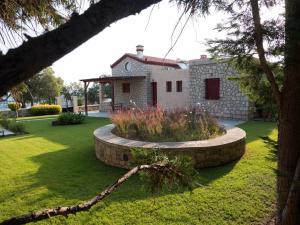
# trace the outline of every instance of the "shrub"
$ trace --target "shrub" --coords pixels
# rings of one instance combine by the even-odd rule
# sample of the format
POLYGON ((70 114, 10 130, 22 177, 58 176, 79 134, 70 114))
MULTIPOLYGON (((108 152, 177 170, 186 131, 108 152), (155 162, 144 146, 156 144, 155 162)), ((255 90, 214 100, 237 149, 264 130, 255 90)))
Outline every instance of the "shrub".
POLYGON ((21 108, 22 104, 17 102, 13 102, 15 103, 9 103, 8 106, 11 111, 16 111, 21 108))
POLYGON ((62 109, 60 105, 50 105, 46 104, 44 105, 36 105, 34 106, 29 110, 31 115, 35 116, 50 115, 54 115, 58 114, 62 112, 62 109))
POLYGON ((65 112, 67 113, 63 113, 60 115, 59 116, 56 121, 52 121, 54 122, 53 125, 69 125, 80 124, 84 121, 85 117, 80 113, 78 114, 70 112, 65 112))
POLYGON ((25 127, 24 123, 18 122, 14 119, 9 119, 8 117, 2 116, 0 120, 0 125, 4 128, 18 134, 21 134, 27 132, 25 131, 25 127))
POLYGON ((15 112, 15 117, 18 117, 18 109, 20 109, 22 105, 21 103, 15 102, 13 103, 9 103, 8 106, 9 107, 11 111, 15 112))
POLYGON ((118 111, 112 114, 111 119, 116 127, 113 132, 120 136, 127 138, 134 139, 152 141, 182 141, 199 140, 208 139, 222 134, 226 131, 220 126, 216 120, 207 113, 199 109, 184 110, 180 109, 169 111, 164 111, 159 108, 150 108, 144 111, 138 110, 128 110, 118 111))
POLYGON ((10 120, 8 124, 8 128, 7 129, 15 133, 20 134, 25 133, 25 127, 24 123, 20 122, 18 122, 15 120, 10 120))

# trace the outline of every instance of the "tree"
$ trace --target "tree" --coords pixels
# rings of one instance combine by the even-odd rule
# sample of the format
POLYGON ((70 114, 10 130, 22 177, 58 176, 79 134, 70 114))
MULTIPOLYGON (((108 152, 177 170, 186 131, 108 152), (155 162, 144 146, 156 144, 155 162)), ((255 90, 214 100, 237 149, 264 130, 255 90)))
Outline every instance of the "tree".
POLYGON ((59 77, 54 77, 54 71, 50 67, 43 70, 28 80, 12 88, 10 92, 15 101, 22 103, 22 107, 26 107, 26 103, 31 102, 31 106, 35 102, 41 102, 54 103, 55 97, 59 95, 62 89, 63 83, 64 81, 59 77))
MULTIPOLYGON (((239 76, 231 77, 230 80, 237 81, 240 86, 243 93, 247 95, 252 103, 254 103, 256 109, 255 113, 260 117, 266 119, 278 119, 278 106, 275 99, 271 89, 270 84, 267 79, 264 75, 264 73, 260 67, 259 60, 251 58, 244 63, 232 59, 230 62, 239 72, 239 76)), ((283 68, 277 64, 269 63, 270 66, 275 73, 275 79, 281 89, 283 80, 283 68)))
MULTIPOLYGON (((27 39, 24 43, 15 49, 11 49, 4 55, 0 55, 0 96, 4 95, 9 89, 34 75, 43 69, 49 66, 57 60, 70 52, 93 36, 100 32, 112 23, 130 15, 137 13, 153 4, 162 0, 102 0, 95 3, 91 0, 91 5, 85 12, 80 15, 75 12, 68 18, 64 18, 66 22, 54 29, 49 31, 46 29, 44 33, 36 37, 30 37, 26 35, 27 39)), ((32 18, 40 18, 34 12, 32 16, 27 18, 25 7, 19 9, 15 6, 12 10, 15 15, 24 10, 25 19, 20 21, 30 24, 32 18)), ((5 4, 1 4, 0 7, 1 12, 0 17, 4 23, 9 24, 5 19, 5 4)), ((52 7, 53 3, 67 7, 61 2, 76 2, 63 0, 57 1, 53 0, 44 7, 52 7)), ((44 6, 38 4, 41 1, 34 1, 36 9, 39 10, 44 6)), ((32 7, 31 1, 26 4, 28 8, 32 7)), ((42 1, 44 4, 50 1, 42 1)), ((51 21, 45 24, 51 24, 51 21)))
POLYGON ((96 103, 100 104, 99 103, 99 91, 100 85, 98 83, 94 83, 88 90, 87 94, 88 96, 88 101, 93 104, 96 103))
POLYGON ((84 94, 84 90, 82 85, 81 82, 72 82, 68 85, 63 86, 62 91, 61 93, 63 94, 65 99, 67 108, 68 108, 68 101, 70 101, 72 100, 72 96, 77 96, 78 98, 82 98, 84 94))
POLYGON ((59 96, 62 90, 64 81, 59 77, 55 77, 54 72, 51 67, 48 67, 25 82, 27 86, 28 91, 24 92, 24 96, 27 102, 31 102, 33 106, 33 101, 39 102, 43 102, 54 103, 55 99, 55 97, 59 96))
POLYGON ((271 20, 262 20, 260 14, 260 9, 264 7, 269 8, 275 4, 275 1, 248 0, 248 1, 237 0, 232 2, 226 1, 221 1, 217 3, 217 8, 226 11, 230 16, 228 22, 218 26, 219 31, 227 31, 227 39, 215 40, 209 41, 210 49, 215 56, 228 56, 232 58, 237 62, 245 65, 256 56, 259 58, 259 67, 264 73, 270 84, 270 88, 277 103, 279 112, 278 161, 278 176, 277 189, 278 197, 277 220, 277 224, 300 224, 300 190, 299 186, 300 178, 300 153, 298 140, 300 140, 300 122, 299 118, 300 112, 300 53, 300 1, 294 0, 285 0, 285 17, 271 20), (268 63, 267 58, 277 59, 277 63, 283 66, 283 82, 281 87, 276 80, 275 70, 268 63))

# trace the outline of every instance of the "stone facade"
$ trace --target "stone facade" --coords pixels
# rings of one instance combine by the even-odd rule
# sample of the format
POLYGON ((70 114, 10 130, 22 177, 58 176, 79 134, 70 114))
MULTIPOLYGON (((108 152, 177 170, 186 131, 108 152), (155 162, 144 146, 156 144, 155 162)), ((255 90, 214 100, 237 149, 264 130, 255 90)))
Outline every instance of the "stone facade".
POLYGON ((146 108, 148 105, 148 100, 147 89, 148 84, 147 79, 143 79, 141 80, 115 81, 114 84, 114 88, 115 104, 122 103, 124 107, 134 107, 135 105, 131 103, 130 102, 131 99, 139 108, 146 108), (130 85, 130 93, 123 93, 122 86, 123 83, 129 83, 130 85))
POLYGON ((246 134, 241 128, 232 128, 228 130, 226 134, 216 138, 208 140, 200 141, 174 142, 147 142, 125 139, 112 134, 111 131, 115 126, 111 124, 100 128, 94 131, 95 151, 98 159, 109 165, 125 168, 129 168, 130 162, 132 159, 130 149, 134 147, 139 147, 151 150, 152 149, 158 149, 169 154, 181 154, 190 156, 195 162, 195 166, 198 168, 217 166, 239 159, 245 152, 245 144, 246 134))
POLYGON ((114 84, 115 93, 114 91, 115 100, 115 104, 122 103, 126 107, 133 107, 133 105, 128 101, 133 100, 139 108, 145 108, 152 104, 151 76, 152 72, 155 70, 163 68, 166 69, 173 69, 172 67, 160 66, 155 65, 145 64, 129 57, 127 57, 112 68, 112 76, 146 76, 145 80, 133 80, 115 81, 114 84), (122 83, 130 83, 130 93, 122 93, 122 83), (126 63, 130 63, 130 69, 128 72, 125 68, 126 63))
POLYGON ((237 82, 229 79, 231 77, 237 76, 237 72, 232 68, 225 62, 220 62, 216 63, 206 59, 200 59, 198 60, 190 61, 189 68, 190 96, 189 100, 192 107, 201 107, 208 111, 213 115, 217 117, 235 119, 247 120, 251 118, 251 105, 248 99, 241 91, 237 82), (211 78, 220 78, 220 98, 217 100, 207 100, 205 97, 205 80, 211 78))
MULTIPOLYGON (((126 54, 112 65, 112 76, 133 76, 145 76, 145 78, 140 80, 134 79, 130 79, 114 81, 114 89, 115 105, 120 103, 125 107, 135 107, 129 102, 131 100, 136 103, 137 107, 144 108, 152 105, 152 95, 153 97, 151 82, 157 82, 157 104, 165 109, 192 107, 200 107, 206 110, 214 116, 221 118, 247 120, 252 118, 252 106, 247 97, 241 91, 237 82, 229 79, 239 74, 225 62, 214 62, 206 58, 206 56, 196 60, 192 60, 188 62, 188 67, 185 63, 185 68, 181 67, 179 61, 173 61, 173 66, 178 64, 178 67, 167 66, 154 64, 149 63, 145 58, 137 58, 139 54, 126 54), (219 92, 221 96, 216 100, 208 100, 205 95, 206 90, 205 85, 206 79, 219 78, 220 82, 219 92), (130 83, 130 93, 123 93, 122 87, 122 83, 130 83), (177 80, 182 80, 182 93, 175 90, 177 80), (166 81, 172 81, 172 92, 166 92, 166 81)), ((139 57, 143 57, 141 54, 139 57)))

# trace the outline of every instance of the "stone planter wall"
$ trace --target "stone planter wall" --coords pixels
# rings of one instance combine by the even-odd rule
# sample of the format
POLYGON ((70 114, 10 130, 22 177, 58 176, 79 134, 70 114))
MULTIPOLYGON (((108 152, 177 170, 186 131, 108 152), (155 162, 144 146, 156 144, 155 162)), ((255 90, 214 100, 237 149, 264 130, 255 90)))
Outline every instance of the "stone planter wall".
POLYGON ((200 141, 174 142, 147 142, 125 139, 112 134, 111 131, 115 126, 111 124, 100 128, 94 131, 96 157, 108 165, 125 168, 129 168, 129 163, 132 158, 129 150, 133 147, 139 147, 152 149, 155 148, 173 154, 183 154, 191 156, 195 161, 196 167, 199 168, 218 166, 238 159, 245 153, 245 146, 246 132, 239 128, 230 128, 225 135, 213 139, 200 141))

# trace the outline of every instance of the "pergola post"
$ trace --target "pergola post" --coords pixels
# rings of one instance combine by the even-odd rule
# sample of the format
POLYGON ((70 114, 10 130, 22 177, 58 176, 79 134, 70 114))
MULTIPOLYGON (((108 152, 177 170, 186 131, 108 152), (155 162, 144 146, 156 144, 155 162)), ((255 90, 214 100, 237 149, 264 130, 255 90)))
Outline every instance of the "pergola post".
POLYGON ((85 106, 85 116, 88 116, 88 102, 87 99, 88 101, 87 96, 87 89, 89 85, 89 82, 84 81, 84 92, 85 106))
POLYGON ((115 106, 114 91, 114 81, 111 81, 111 85, 112 97, 112 111, 115 111, 115 106))

